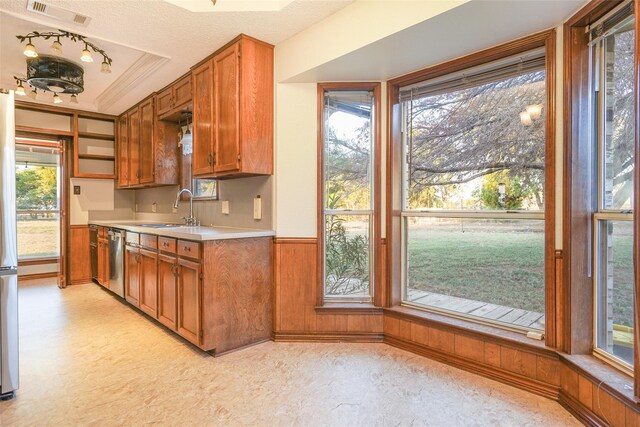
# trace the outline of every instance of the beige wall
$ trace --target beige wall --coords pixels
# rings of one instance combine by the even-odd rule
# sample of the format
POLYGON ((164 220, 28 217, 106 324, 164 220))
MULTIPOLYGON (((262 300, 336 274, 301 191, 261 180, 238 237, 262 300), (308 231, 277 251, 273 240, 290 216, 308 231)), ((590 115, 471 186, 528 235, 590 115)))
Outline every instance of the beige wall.
MULTIPOLYGON (((335 27, 343 19, 337 15, 344 13, 349 17, 355 10, 372 15, 383 13, 385 7, 377 2, 357 2, 351 6, 276 47, 276 87, 275 164, 276 168, 275 183, 275 222, 276 232, 279 237, 316 237, 317 232, 316 206, 317 170, 317 83, 283 83, 283 80, 305 71, 305 67, 314 67, 321 61, 328 61, 344 54, 346 48, 339 43, 329 43, 326 38, 349 39, 349 49, 356 49, 378 36, 389 31, 399 31, 411 22, 425 20, 429 13, 435 13, 435 9, 421 9, 422 15, 413 7, 401 13, 397 11, 393 14, 395 19, 388 23, 381 19, 380 28, 357 37, 355 41, 351 39, 352 33, 358 30, 365 19, 340 29, 335 27), (322 50, 317 52, 318 45, 322 45, 322 50), (315 55, 306 55, 312 50, 315 55), (412 16, 400 17, 404 13, 412 16)), ((556 231, 556 248, 562 248, 562 188, 563 158, 562 145, 563 141, 562 78, 562 26, 557 28, 556 65, 556 231)), ((383 209, 382 220, 384 225, 385 182, 386 136, 386 83, 383 81, 382 108, 382 197, 383 209)), ((406 2, 400 2, 407 8, 406 2)))

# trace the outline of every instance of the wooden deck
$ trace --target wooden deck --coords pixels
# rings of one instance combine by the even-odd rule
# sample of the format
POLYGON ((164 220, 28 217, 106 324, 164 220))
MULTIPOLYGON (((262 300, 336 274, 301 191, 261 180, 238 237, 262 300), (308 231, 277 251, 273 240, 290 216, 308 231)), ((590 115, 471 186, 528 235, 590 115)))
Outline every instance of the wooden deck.
POLYGON ((407 299, 410 302, 456 312, 462 314, 474 316, 489 320, 531 329, 544 330, 544 314, 515 308, 450 296, 425 291, 409 289, 407 299))

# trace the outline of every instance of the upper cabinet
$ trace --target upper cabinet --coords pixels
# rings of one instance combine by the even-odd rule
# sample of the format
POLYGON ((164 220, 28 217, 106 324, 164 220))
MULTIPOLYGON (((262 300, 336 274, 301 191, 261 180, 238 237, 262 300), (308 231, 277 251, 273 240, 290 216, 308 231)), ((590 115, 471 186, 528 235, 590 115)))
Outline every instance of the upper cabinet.
POLYGON ((196 67, 192 71, 193 93, 193 176, 225 178, 259 175, 270 175, 273 171, 273 46, 243 35, 241 35, 211 58, 196 67))
POLYGON ((173 123, 159 120, 156 109, 157 97, 153 95, 140 103, 118 118, 118 188, 137 188, 170 185, 177 185, 179 181, 179 176, 177 152, 177 141, 178 125, 173 123))
POLYGON ((156 98, 158 119, 162 120, 177 121, 180 119, 182 112, 191 110, 192 96, 192 88, 191 75, 188 74, 158 93, 156 98))

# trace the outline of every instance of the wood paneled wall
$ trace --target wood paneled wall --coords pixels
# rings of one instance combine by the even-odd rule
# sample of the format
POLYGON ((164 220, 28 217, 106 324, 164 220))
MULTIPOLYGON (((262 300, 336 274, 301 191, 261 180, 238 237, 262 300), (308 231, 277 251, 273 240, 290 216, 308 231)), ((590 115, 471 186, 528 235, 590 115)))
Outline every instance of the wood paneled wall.
MULTIPOLYGON (((573 358, 540 343, 521 341, 464 328, 456 327, 427 319, 413 317, 394 309, 371 309, 367 312, 357 307, 330 308, 316 307, 317 271, 317 240, 313 238, 275 239, 274 262, 274 340, 279 341, 315 341, 382 342, 519 388, 557 401, 586 425, 631 427, 640 426, 640 408, 633 403, 632 390, 627 390, 632 381, 620 373, 603 383, 589 372, 600 371, 599 379, 606 368, 604 364, 590 356, 576 356, 583 361, 577 364, 573 358), (587 359, 592 366, 588 369, 584 368, 587 359), (617 390, 610 385, 617 384, 617 390)), ((558 279, 562 277, 562 251, 555 254, 558 279)), ((386 270, 382 268, 382 279, 384 284, 386 270)))
POLYGON ((276 239, 274 255, 274 282, 275 286, 274 311, 274 336, 277 341, 294 340, 327 340, 338 341, 346 339, 353 341, 382 341, 383 322, 381 309, 337 308, 316 308, 317 296, 317 240, 313 238, 297 238, 295 239, 276 239))
POLYGON ((91 269, 90 248, 89 225, 71 225, 69 229, 69 250, 68 254, 69 260, 69 280, 71 285, 76 284, 85 283, 91 281, 91 269))

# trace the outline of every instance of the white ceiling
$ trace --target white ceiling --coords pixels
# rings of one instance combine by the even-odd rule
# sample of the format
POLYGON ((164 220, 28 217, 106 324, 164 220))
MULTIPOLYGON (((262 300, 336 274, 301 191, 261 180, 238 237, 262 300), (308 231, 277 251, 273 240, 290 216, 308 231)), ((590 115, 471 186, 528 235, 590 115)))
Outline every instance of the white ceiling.
MULTIPOLYGON (((36 30, 47 31, 61 29, 82 34, 106 51, 113 60, 112 73, 108 75, 99 72, 100 61, 85 65, 85 91, 79 98, 82 102, 79 107, 111 114, 120 114, 152 92, 158 90, 188 71, 190 67, 222 46, 242 32, 275 45, 283 41, 350 4, 354 0, 295 0, 279 11, 231 12, 218 11, 206 12, 193 12, 162 0, 40 0, 48 4, 61 7, 92 18, 88 26, 58 21, 26 10, 27 0, 0 0, 0 87, 14 88, 13 74, 23 76, 27 70, 22 46, 15 36, 36 30)), ((64 57, 77 61, 81 48, 63 40, 64 57)), ((37 49, 45 54, 52 41, 34 40, 37 49)), ((48 104, 51 94, 39 96, 48 104)), ((218 5, 229 0, 218 0, 218 5)))
POLYGON ((545 30, 559 26, 589 0, 472 0, 418 24, 371 43, 361 48, 287 79, 286 82, 295 83, 325 81, 383 81, 504 43, 545 30))

